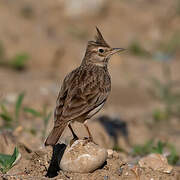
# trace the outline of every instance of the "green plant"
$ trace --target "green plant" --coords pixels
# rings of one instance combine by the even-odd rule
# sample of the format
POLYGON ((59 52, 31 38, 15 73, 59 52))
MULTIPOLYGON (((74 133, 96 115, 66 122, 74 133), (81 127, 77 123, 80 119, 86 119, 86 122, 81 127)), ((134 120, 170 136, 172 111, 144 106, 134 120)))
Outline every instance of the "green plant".
POLYGON ((169 148, 171 153, 170 154, 167 158, 169 163, 174 165, 178 162, 180 157, 178 156, 176 150, 174 146, 170 145, 168 145, 169 148))
POLYGON ((115 151, 127 153, 125 152, 127 151, 122 148, 118 146, 120 145, 116 144, 113 146, 113 150, 115 151))
POLYGON ((2 154, 0 154, 0 170, 2 173, 6 173, 10 170, 20 157, 21 156, 16 146, 14 149, 14 151, 12 155, 2 154))
POLYGON ((180 14, 180 0, 177 0, 176 11, 179 16, 180 14))
POLYGON ((166 146, 166 143, 162 142, 163 141, 158 141, 156 145, 152 147, 152 152, 155 153, 163 154, 163 150, 166 146))
POLYGON ((159 121, 159 120, 168 119, 172 116, 180 116, 179 109, 180 111, 180 94, 178 90, 175 88, 179 87, 180 83, 180 82, 172 80, 171 75, 170 66, 169 68, 168 64, 164 64, 163 67, 163 74, 165 81, 162 81, 156 78, 152 78, 151 81, 152 85, 151 88, 148 89, 151 95, 163 105, 163 108, 161 109, 157 108, 159 109, 154 110, 153 114, 154 120, 159 121))
POLYGON ((152 58, 155 59, 165 61, 170 60, 175 54, 179 52, 180 46, 180 31, 176 31, 178 32, 173 33, 171 37, 169 39, 165 41, 159 42, 156 48, 157 50, 158 51, 154 52, 152 58))
POLYGON ((5 55, 5 52, 2 42, 0 42, 0 65, 1 63, 4 59, 5 55))
POLYGON ((28 4, 26 5, 22 8, 20 12, 23 17, 27 19, 32 19, 30 18, 34 17, 34 11, 32 6, 28 4))
POLYGON ((132 151, 132 155, 136 156, 137 155, 144 156, 151 153, 155 153, 162 154, 164 153, 164 149, 167 149, 169 151, 169 155, 167 157, 169 163, 173 165, 174 165, 178 162, 179 158, 179 157, 176 151, 174 146, 170 144, 160 141, 159 140, 156 144, 154 141, 155 140, 150 140, 145 143, 146 144, 140 145, 136 145, 134 146, 132 151))
POLYGON ((150 153, 152 150, 153 144, 153 140, 150 140, 145 143, 146 144, 140 145, 136 145, 134 146, 132 151, 132 155, 138 155, 143 156, 150 153))
POLYGON ((159 109, 159 108, 155 109, 154 108, 153 114, 153 118, 155 121, 156 122, 161 122, 163 120, 169 119, 169 115, 167 111, 159 109))
POLYGON ((3 125, 2 128, 10 128, 12 129, 18 125, 19 121, 19 115, 22 107, 22 103, 24 98, 25 93, 23 92, 24 93, 20 93, 17 98, 14 108, 14 112, 12 113, 9 111, 8 111, 6 106, 2 103, 0 106, 1 108, 0 117, 3 121, 3 125))
POLYGON ((133 41, 133 43, 132 41, 128 48, 131 53, 137 56, 151 57, 151 53, 144 49, 140 44, 141 43, 137 41, 133 41))
POLYGON ((12 126, 13 119, 10 112, 7 111, 6 106, 3 105, 5 104, 1 104, 1 111, 0 116, 3 121, 3 127, 6 128, 11 128, 12 126))
POLYGON ((24 70, 26 66, 27 61, 29 58, 28 54, 26 53, 20 53, 16 55, 15 54, 15 58, 14 56, 9 63, 9 66, 13 68, 13 69, 20 70, 24 70))
MULTIPOLYGON (((47 129, 48 123, 51 117, 52 113, 47 111, 47 107, 45 106, 44 106, 42 111, 38 111, 32 108, 26 107, 24 109, 25 112, 29 113, 35 117, 40 118, 43 120, 43 126, 44 124, 42 131, 42 139, 43 141, 46 136, 47 129)), ((32 134, 33 133, 35 132, 33 128, 32 134)))
POLYGON ((2 43, 0 41, 0 65, 2 66, 11 68, 17 70, 24 70, 26 67, 27 62, 29 58, 29 55, 26 53, 20 53, 16 54, 13 58, 9 59, 6 56, 5 49, 2 43))
POLYGON ((165 53, 166 52, 169 54, 175 54, 178 50, 179 52, 180 46, 180 32, 175 32, 170 38, 167 42, 168 43, 164 43, 163 49, 165 53))

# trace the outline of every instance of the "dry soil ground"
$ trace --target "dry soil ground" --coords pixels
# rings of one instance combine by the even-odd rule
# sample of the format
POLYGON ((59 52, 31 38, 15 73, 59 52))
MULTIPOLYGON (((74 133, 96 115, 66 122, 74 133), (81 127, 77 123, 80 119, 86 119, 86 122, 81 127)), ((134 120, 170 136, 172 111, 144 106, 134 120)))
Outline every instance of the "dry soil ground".
MULTIPOLYGON (((13 112, 15 100, 19 93, 25 91, 25 96, 23 106, 32 107, 37 110, 42 111, 44 105, 46 105, 49 111, 53 111, 58 91, 65 75, 74 68, 79 65, 85 50, 87 41, 93 39, 96 25, 100 28, 109 44, 115 47, 129 47, 134 41, 138 41, 143 48, 150 52, 158 52, 165 47, 161 44, 168 44, 173 35, 180 32, 180 19, 178 1, 174 0, 161 0, 157 1, 137 0, 132 1, 114 0, 106 2, 106 7, 100 14, 77 17, 70 17, 66 15, 65 9, 62 1, 38 0, 40 1, 20 0, 11 1, 9 0, 0 0, 0 41, 4 47, 5 55, 8 59, 14 57, 16 53, 26 52, 30 57, 28 62, 24 71, 17 71, 7 67, 0 66, 0 95, 1 101, 5 101, 9 110, 13 112)), ((162 58, 155 56, 148 57, 143 55, 137 56, 128 51, 120 56, 114 56, 111 61, 109 68, 112 79, 112 91, 108 101, 103 110, 88 123, 96 142, 100 145, 107 148, 113 148, 115 143, 127 152, 130 152, 134 144, 143 144, 151 138, 168 142, 174 145, 178 153, 180 153, 180 119, 177 117, 172 117, 169 121, 165 121, 158 123, 153 122, 152 114, 153 110, 163 105, 148 93, 148 88, 154 88, 150 80, 153 76, 163 81, 167 78, 162 74, 162 68, 165 64, 169 66, 173 80, 180 81, 180 74, 179 70, 180 64, 180 54, 177 48, 172 57, 166 61, 162 58), (100 117, 107 116, 110 122, 120 124, 120 129, 115 128, 113 133, 108 134, 107 126, 100 117), (126 133, 123 133, 122 129, 126 129, 126 133)), ((44 124, 42 119, 33 117, 31 115, 21 112, 18 126, 12 133, 14 137, 12 141, 9 145, 5 144, 1 140, 0 153, 12 153, 14 145, 20 142, 24 144, 20 149, 23 156, 22 160, 8 173, 16 176, 9 176, 5 175, 3 179, 45 179, 49 161, 44 156, 50 157, 48 150, 37 151, 43 147, 42 132, 44 124), (24 145, 30 149, 29 153, 23 149, 24 145)), ((124 153, 116 154, 107 160, 107 164, 100 169, 92 173, 84 174, 76 174, 59 172, 55 179, 68 179, 79 180, 83 179, 112 180, 122 179, 127 180, 138 178, 127 164, 123 165, 123 162, 134 161, 131 155, 124 153)), ((166 174, 148 169, 138 169, 141 180, 176 180, 180 179, 180 169, 177 165, 173 170, 171 174, 166 174)), ((80 138, 86 136, 86 132, 80 123, 73 125, 80 138)), ((62 137, 62 141, 66 142, 71 138, 70 133, 67 129, 62 137)), ((52 117, 48 125, 47 134, 53 126, 53 119, 52 117)))

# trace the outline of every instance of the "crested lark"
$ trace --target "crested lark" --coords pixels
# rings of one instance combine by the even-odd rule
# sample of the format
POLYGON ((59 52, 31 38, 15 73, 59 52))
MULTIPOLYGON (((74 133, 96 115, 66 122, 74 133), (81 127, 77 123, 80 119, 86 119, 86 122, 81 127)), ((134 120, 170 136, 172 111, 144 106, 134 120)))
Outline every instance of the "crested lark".
POLYGON ((76 121, 83 123, 87 131, 89 136, 89 140, 93 140, 90 132, 86 123, 88 119, 89 119, 98 112, 102 108, 106 101, 110 92, 111 88, 111 79, 108 70, 107 66, 110 58, 113 54, 120 52, 124 50, 123 48, 112 48, 107 44, 98 28, 97 28, 97 33, 95 41, 88 41, 87 48, 84 57, 80 66, 67 75, 64 80, 59 94, 57 100, 54 116, 55 121, 53 130, 51 132, 45 142, 45 145, 55 145, 59 139, 67 124, 73 135, 74 139, 77 139, 77 137, 73 130, 71 126, 71 122, 76 121))

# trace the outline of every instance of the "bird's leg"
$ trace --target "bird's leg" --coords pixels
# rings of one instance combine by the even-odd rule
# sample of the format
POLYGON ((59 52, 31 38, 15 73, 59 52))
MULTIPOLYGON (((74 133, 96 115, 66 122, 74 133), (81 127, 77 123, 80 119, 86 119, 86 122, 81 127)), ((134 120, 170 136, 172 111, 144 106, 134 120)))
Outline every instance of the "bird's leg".
POLYGON ((70 146, 77 140, 79 139, 75 133, 74 132, 70 123, 69 122, 68 126, 73 136, 73 138, 70 142, 70 146))
POLYGON ((84 139, 88 141, 86 142, 92 142, 96 144, 94 141, 89 129, 87 125, 87 121, 86 121, 83 123, 88 133, 89 137, 84 139))

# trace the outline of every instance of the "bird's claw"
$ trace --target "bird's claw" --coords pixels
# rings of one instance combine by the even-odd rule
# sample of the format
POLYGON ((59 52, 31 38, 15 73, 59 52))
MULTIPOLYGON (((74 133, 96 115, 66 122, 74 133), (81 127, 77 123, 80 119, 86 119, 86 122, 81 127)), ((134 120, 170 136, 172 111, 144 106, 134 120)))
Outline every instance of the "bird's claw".
POLYGON ((97 145, 97 143, 95 143, 92 137, 84 137, 83 140, 85 141, 83 145, 84 147, 87 143, 91 142, 97 145))
POLYGON ((75 138, 71 139, 70 144, 70 146, 76 141, 80 138, 76 137, 78 136, 74 137, 75 138))

